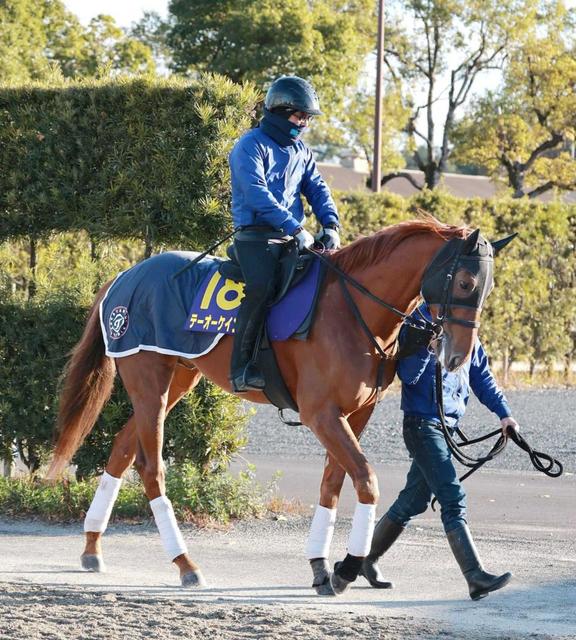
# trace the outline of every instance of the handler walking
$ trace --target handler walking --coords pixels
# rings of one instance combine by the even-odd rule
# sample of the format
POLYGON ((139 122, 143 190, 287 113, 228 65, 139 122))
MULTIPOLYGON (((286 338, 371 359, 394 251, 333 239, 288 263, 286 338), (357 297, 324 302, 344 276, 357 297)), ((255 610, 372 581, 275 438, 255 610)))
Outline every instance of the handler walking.
MULTIPOLYGON (((393 584, 383 580, 377 561, 394 543, 413 517, 426 511, 434 494, 441 506, 441 518, 451 549, 468 584, 470 597, 475 600, 485 597, 491 592, 504 587, 511 579, 511 574, 493 575, 484 570, 467 524, 466 509, 466 494, 458 478, 447 443, 441 430, 435 395, 435 378, 436 358, 427 347, 417 347, 411 350, 406 341, 408 330, 405 324, 400 333, 400 345, 407 355, 399 359, 397 373, 402 383, 403 437, 412 461, 405 485, 396 500, 376 525, 369 555, 363 560, 362 573, 374 588, 390 588, 393 584)), ((470 359, 459 371, 443 373, 443 398, 446 421, 449 428, 454 429, 465 412, 471 390, 484 405, 499 417, 504 435, 508 428, 518 429, 518 424, 512 416, 506 398, 498 386, 490 370, 487 357, 481 343, 477 340, 470 359)), ((421 312, 430 320, 430 314, 425 304, 411 316, 417 319, 421 312)))
POLYGON ((253 361, 259 336, 265 317, 267 305, 274 293, 278 261, 281 253, 282 244, 295 239, 300 250, 313 245, 314 237, 303 227, 304 213, 301 195, 305 196, 322 228, 317 238, 326 249, 336 249, 340 246, 338 213, 328 187, 318 171, 311 150, 302 142, 301 137, 315 115, 321 115, 318 97, 313 87, 304 79, 294 76, 283 76, 271 84, 265 99, 264 115, 259 125, 242 136, 235 145, 229 157, 232 184, 232 215, 235 228, 234 249, 245 280, 245 295, 238 314, 231 363, 230 381, 235 392, 264 389, 265 381, 253 361))

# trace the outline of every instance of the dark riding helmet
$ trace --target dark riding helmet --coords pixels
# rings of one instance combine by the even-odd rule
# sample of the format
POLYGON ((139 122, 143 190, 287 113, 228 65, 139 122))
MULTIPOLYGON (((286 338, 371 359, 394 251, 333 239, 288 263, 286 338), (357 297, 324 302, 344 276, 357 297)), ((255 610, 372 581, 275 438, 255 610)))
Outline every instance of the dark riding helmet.
POLYGON ((277 109, 301 111, 311 115, 321 115, 319 100, 315 90, 309 82, 297 76, 284 76, 274 81, 268 90, 265 100, 265 106, 269 111, 273 111, 277 109))

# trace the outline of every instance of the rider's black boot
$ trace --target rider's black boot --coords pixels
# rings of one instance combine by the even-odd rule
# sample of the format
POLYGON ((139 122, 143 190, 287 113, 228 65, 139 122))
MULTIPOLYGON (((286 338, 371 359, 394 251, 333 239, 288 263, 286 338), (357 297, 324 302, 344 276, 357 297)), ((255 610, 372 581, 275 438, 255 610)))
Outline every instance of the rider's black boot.
POLYGON ((387 589, 393 587, 393 582, 385 581, 377 564, 379 559, 392 545, 404 530, 404 527, 394 522, 385 514, 378 522, 375 527, 369 554, 364 558, 360 574, 366 578, 372 587, 380 589, 387 589))
POLYGON ((498 576, 488 573, 483 570, 476 548, 467 525, 463 525, 447 533, 447 537, 452 551, 468 584, 470 596, 473 600, 477 600, 487 596, 491 592, 499 589, 503 587, 510 581, 512 574, 508 572, 498 576))
POLYGON ((230 378, 234 393, 240 393, 255 390, 262 390, 265 386, 265 381, 263 376, 259 369, 251 362, 249 362, 242 368, 234 370, 230 378))
POLYGON ((234 392, 238 393, 254 390, 262 390, 265 386, 265 381, 263 375, 254 363, 254 359, 258 346, 260 333, 265 314, 265 306, 259 304, 250 306, 250 301, 244 301, 245 308, 241 308, 238 317, 231 361, 231 370, 230 379, 234 392))

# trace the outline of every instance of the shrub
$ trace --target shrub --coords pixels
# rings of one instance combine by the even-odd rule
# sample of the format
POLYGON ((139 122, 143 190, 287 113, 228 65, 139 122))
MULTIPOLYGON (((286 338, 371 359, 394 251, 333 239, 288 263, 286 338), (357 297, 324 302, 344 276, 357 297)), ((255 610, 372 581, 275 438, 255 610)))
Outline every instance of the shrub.
MULTIPOLYGON (((275 488, 274 482, 266 488, 254 482, 253 468, 235 477, 228 473, 203 473, 192 463, 169 466, 166 479, 168 495, 173 503, 176 516, 180 521, 202 523, 209 521, 226 523, 233 519, 262 516, 265 512, 267 499, 275 488)), ((83 519, 89 507, 98 483, 97 478, 78 482, 66 482, 53 485, 41 484, 33 478, 28 477, 21 479, 0 478, 0 512, 3 516, 24 518, 35 517, 56 521, 75 521, 83 519)), ((139 482, 129 481, 123 483, 113 513, 112 522, 117 521, 151 518, 149 503, 139 482)))

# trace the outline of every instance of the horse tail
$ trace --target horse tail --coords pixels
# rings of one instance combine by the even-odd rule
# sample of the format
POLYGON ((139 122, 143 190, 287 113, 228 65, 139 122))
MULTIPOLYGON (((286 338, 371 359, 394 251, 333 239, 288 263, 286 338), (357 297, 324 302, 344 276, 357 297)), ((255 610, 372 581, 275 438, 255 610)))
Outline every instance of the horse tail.
POLYGON ((46 479, 55 479, 60 476, 86 437, 92 429, 104 405, 111 395, 115 376, 115 366, 111 358, 105 355, 105 346, 101 331, 99 312, 100 303, 111 284, 109 281, 99 291, 91 308, 82 337, 72 351, 63 373, 57 423, 57 436, 52 460, 46 479))

